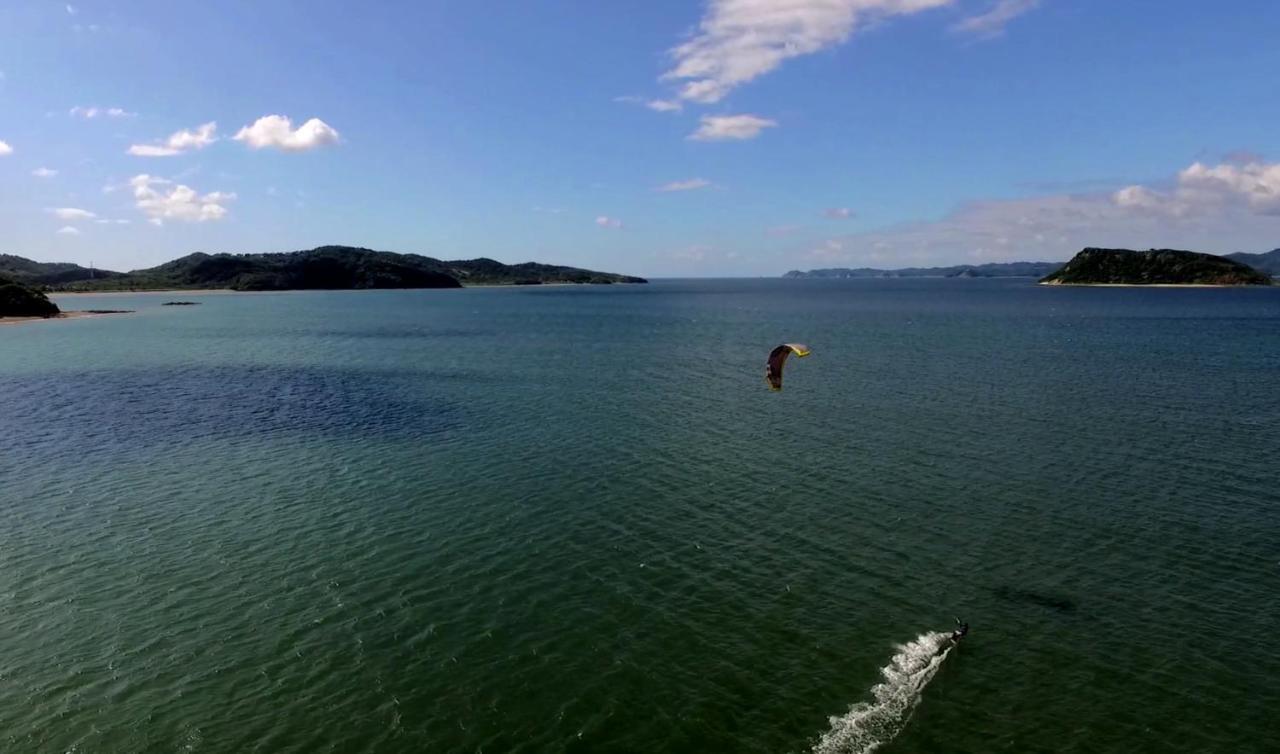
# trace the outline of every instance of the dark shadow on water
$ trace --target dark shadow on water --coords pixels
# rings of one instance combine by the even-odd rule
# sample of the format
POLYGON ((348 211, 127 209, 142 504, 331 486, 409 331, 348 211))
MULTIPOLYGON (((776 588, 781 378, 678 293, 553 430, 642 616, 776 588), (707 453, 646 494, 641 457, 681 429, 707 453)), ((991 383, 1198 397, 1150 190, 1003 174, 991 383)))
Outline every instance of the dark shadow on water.
POLYGON ((1066 596, 1034 591, 1005 585, 991 590, 993 594, 1001 599, 1011 602, 1033 605, 1063 613, 1073 613, 1077 608, 1077 603, 1066 596))
POLYGON ((430 439, 461 427, 461 407, 441 396, 440 381, 471 377, 412 371, 379 371, 265 366, 193 366, 176 368, 90 371, 0 378, 0 386, 10 410, 0 420, 0 453, 37 457, 44 453, 94 454, 114 449, 168 448, 185 442, 250 437, 281 433, 361 438, 430 439))

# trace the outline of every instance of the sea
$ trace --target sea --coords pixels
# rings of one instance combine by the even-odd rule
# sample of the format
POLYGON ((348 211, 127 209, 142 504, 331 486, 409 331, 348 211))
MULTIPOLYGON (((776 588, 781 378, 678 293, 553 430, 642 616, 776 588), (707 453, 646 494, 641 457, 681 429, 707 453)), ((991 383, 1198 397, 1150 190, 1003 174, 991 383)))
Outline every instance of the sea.
POLYGON ((55 297, 63 309, 133 309, 135 313, 0 327, 0 751, 21 753, 694 752, 703 753, 1278 752, 1280 741, 1280 289, 1045 288, 1023 279, 738 280, 657 280, 648 285, 341 292, 127 294, 55 297), (762 379, 768 351, 784 341, 808 344, 812 355, 788 360, 781 393, 762 379), (972 627, 962 642, 950 638, 957 617, 972 627))

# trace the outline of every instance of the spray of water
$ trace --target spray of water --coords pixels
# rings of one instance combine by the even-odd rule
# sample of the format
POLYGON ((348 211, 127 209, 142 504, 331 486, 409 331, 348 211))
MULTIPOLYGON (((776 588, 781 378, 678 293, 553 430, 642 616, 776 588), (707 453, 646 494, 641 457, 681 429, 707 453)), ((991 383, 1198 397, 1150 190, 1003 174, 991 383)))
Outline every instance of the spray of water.
POLYGON ((899 646, 891 662, 880 670, 884 680, 872 688, 873 702, 856 702, 844 715, 830 717, 831 728, 812 746, 813 754, 867 754, 892 740, 904 728, 923 691, 954 646, 949 633, 931 632, 918 636, 915 640, 899 646))

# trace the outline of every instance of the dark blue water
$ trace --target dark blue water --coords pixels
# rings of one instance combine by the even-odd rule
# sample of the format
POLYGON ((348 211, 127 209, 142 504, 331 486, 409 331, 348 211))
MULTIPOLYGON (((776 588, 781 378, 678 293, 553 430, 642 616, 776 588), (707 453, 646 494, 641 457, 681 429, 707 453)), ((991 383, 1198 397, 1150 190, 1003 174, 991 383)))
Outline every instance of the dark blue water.
POLYGON ((901 280, 829 281, 661 281, 648 286, 196 295, 201 307, 162 308, 163 295, 62 297, 62 308, 137 308, 137 314, 0 327, 0 750, 28 752, 287 752, 514 751, 841 752, 1269 752, 1280 738, 1280 473, 1280 289, 1045 289, 1023 281, 901 280), (784 392, 766 390, 763 357, 782 341, 807 342, 814 355, 788 363, 784 392), (943 634, 956 614, 974 626, 956 649, 943 634))

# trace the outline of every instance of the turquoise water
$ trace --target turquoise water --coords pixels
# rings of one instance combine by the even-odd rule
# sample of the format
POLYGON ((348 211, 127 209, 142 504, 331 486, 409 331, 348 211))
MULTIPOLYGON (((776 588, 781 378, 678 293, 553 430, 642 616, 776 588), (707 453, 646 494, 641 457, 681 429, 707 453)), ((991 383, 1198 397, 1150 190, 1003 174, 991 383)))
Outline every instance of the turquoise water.
POLYGON ((159 307, 173 295, 62 297, 63 308, 137 308, 137 314, 0 327, 0 750, 18 752, 864 752, 1219 752, 1274 752, 1280 739, 1280 290, 1041 289, 1023 281, 739 281, 663 281, 636 287, 188 295, 202 307, 159 307), (762 361, 783 340, 809 343, 815 354, 789 363, 783 393, 766 390, 762 361), (942 636, 956 614, 974 625, 956 649, 942 636))

